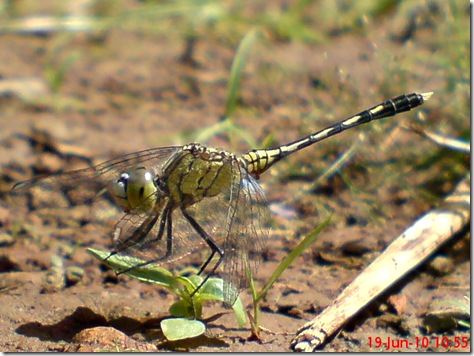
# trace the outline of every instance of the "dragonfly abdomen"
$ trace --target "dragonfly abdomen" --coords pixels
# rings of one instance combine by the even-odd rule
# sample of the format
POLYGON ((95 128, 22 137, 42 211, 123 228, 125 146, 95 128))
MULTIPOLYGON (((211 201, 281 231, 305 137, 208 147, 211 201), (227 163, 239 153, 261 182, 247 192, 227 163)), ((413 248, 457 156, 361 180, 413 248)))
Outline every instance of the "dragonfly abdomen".
POLYGON ((315 143, 354 127, 363 124, 376 120, 397 115, 397 114, 408 111, 422 104, 431 97, 432 92, 419 94, 417 93, 405 94, 386 101, 369 109, 363 111, 357 114, 306 137, 285 145, 272 149, 267 149, 253 150, 243 155, 240 159, 243 164, 252 175, 257 178, 274 164, 288 155, 303 149, 315 143))

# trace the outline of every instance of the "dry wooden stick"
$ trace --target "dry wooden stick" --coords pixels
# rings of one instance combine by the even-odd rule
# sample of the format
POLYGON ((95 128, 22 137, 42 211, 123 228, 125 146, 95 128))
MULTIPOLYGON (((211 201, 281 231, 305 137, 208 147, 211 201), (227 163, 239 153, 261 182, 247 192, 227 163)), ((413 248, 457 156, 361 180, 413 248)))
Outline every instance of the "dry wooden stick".
POLYGON ((439 146, 442 147, 466 153, 470 153, 470 143, 466 141, 460 139, 448 137, 444 136, 428 130, 424 128, 420 125, 415 123, 412 123, 407 127, 412 130, 419 135, 427 138, 439 146))
POLYGON ((370 265, 340 294, 336 300, 319 315, 299 329, 291 344, 291 348, 297 351, 311 352, 323 346, 329 337, 337 331, 354 315, 385 290, 426 259, 442 244, 459 232, 470 221, 470 172, 456 187, 453 193, 446 198, 439 207, 428 213, 418 220, 402 234, 370 265))

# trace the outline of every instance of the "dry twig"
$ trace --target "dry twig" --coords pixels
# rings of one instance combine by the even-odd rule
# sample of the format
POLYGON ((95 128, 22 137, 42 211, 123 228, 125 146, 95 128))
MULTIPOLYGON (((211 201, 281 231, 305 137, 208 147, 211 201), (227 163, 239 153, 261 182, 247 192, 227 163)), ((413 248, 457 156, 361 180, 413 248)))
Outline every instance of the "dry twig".
POLYGON ((336 300, 319 315, 299 329, 296 336, 291 343, 291 348, 297 351, 312 351, 323 346, 329 337, 337 331, 352 317, 365 306, 389 287, 421 263, 428 257, 442 244, 458 233, 470 221, 470 172, 457 186, 452 194, 447 197, 439 207, 423 216, 418 220, 402 234, 361 274, 340 294, 336 300))

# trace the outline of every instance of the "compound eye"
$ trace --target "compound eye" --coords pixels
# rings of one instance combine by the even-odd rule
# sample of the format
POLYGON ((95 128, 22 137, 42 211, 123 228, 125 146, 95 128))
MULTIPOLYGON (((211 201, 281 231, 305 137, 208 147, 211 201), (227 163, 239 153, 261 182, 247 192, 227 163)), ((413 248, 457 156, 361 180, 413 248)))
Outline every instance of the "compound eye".
POLYGON ((149 171, 144 167, 140 167, 131 172, 126 191, 128 203, 132 209, 138 208, 142 212, 147 212, 152 209, 156 201, 156 195, 157 189, 153 172, 149 171))
POLYGON ((120 198, 126 199, 126 194, 128 182, 131 176, 127 173, 123 173, 119 176, 121 177, 115 181, 113 185, 114 195, 115 195, 120 198))
POLYGON ((130 178, 130 174, 125 172, 123 173, 122 173, 119 179, 121 181, 126 181, 130 178))
POLYGON ((118 179, 113 182, 112 187, 112 192, 114 196, 119 204, 121 206, 125 209, 129 209, 130 208, 130 204, 128 201, 127 194, 128 184, 130 179, 130 175, 127 173, 122 173, 118 179))

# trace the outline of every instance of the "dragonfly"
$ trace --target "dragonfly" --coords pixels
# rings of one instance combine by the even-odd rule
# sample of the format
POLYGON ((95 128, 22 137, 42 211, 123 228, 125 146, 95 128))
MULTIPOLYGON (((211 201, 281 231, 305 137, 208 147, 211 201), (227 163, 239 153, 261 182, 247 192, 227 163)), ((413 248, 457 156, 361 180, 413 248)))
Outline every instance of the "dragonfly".
POLYGON ((241 291, 249 286, 248 270, 255 276, 269 234, 270 216, 264 193, 258 182, 259 176, 285 157, 325 139, 357 126, 408 111, 421 105, 431 97, 432 92, 405 94, 391 99, 296 141, 272 149, 254 149, 239 156, 221 149, 211 148, 197 143, 175 146, 154 148, 128 154, 88 168, 36 178, 18 183, 12 189, 11 194, 14 198, 27 197, 31 210, 33 203, 42 200, 48 207, 84 205, 96 206, 95 210, 103 214, 105 209, 97 201, 110 201, 119 216, 114 222, 110 232, 114 246, 110 256, 116 255, 131 267, 121 273, 147 265, 169 263, 199 250, 208 251, 208 256, 197 273, 206 276, 193 294, 220 268, 223 284, 225 305, 232 306, 241 291), (53 192, 60 195, 53 199, 53 192))

